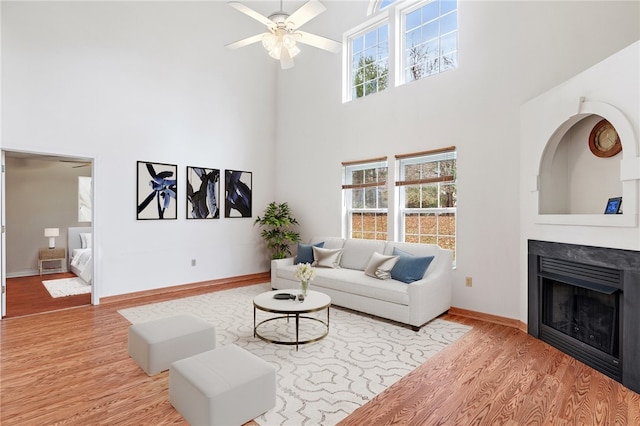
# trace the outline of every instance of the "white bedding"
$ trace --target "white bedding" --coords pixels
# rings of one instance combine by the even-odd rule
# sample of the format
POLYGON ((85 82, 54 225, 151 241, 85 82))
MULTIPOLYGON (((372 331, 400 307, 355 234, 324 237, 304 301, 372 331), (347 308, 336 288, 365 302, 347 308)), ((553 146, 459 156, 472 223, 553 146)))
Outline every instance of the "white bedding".
POLYGON ((71 255, 71 263, 70 263, 72 271, 86 282, 91 284, 92 274, 92 251, 91 247, 86 249, 73 249, 71 255))

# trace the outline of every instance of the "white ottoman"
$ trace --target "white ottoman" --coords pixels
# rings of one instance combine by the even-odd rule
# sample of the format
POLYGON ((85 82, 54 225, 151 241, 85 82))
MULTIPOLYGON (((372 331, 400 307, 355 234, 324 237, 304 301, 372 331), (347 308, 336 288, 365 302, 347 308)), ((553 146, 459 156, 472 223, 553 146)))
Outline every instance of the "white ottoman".
POLYGON ((149 376, 153 375, 168 369, 172 362, 203 352, 216 348, 215 326, 200 318, 188 315, 179 315, 162 319, 131 325, 128 331, 128 353, 149 376))
POLYGON ((171 365, 169 375, 169 401, 189 424, 196 426, 213 425, 240 425, 259 416, 275 406, 276 400, 276 382, 275 367, 258 357, 235 345, 231 344, 175 362, 171 365))

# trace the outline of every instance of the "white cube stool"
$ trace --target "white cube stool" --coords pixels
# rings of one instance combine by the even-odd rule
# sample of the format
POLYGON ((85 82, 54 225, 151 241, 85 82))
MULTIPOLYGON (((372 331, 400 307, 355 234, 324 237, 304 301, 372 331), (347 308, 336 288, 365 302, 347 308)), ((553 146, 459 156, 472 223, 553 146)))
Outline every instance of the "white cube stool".
POLYGON ((149 376, 153 375, 168 369, 172 362, 203 352, 216 348, 215 326, 200 318, 188 315, 179 315, 171 317, 135 324, 129 327, 128 334, 128 353, 149 376))
POLYGON ((232 344, 174 362, 170 367, 169 378, 169 401, 190 425, 241 425, 273 408, 276 402, 276 370, 272 365, 238 346, 232 344))

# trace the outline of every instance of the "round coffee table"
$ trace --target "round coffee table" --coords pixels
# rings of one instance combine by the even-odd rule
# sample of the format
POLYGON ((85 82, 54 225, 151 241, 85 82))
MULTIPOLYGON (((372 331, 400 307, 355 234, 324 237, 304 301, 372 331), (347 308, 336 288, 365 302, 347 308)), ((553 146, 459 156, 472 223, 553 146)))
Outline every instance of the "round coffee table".
POLYGON ((315 291, 309 291, 303 302, 299 302, 297 298, 283 299, 275 299, 274 295, 283 293, 295 296, 298 291, 291 289, 285 290, 278 290, 262 293, 254 298, 254 336, 259 338, 266 342, 284 345, 296 345, 296 351, 299 345, 318 341, 327 336, 329 331, 329 311, 331 303, 331 299, 328 295, 315 291), (280 319, 288 319, 295 316, 295 341, 287 340, 275 340, 267 338, 260 334, 259 327, 266 323, 280 319), (324 333, 316 337, 301 341, 299 339, 299 326, 301 320, 309 320, 316 321, 324 325, 324 333), (256 323, 256 310, 282 315, 280 315, 256 323), (327 309, 327 315, 326 322, 321 319, 304 315, 309 313, 321 311, 327 309))

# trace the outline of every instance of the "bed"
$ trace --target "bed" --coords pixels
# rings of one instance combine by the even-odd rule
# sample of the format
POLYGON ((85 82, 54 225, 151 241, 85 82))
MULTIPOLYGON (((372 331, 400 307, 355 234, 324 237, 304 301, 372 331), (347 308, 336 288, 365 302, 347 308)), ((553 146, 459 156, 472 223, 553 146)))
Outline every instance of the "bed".
POLYGON ((68 245, 69 270, 75 274, 87 283, 91 285, 92 277, 92 269, 93 265, 92 256, 92 227, 70 227, 68 230, 67 247, 68 245))

